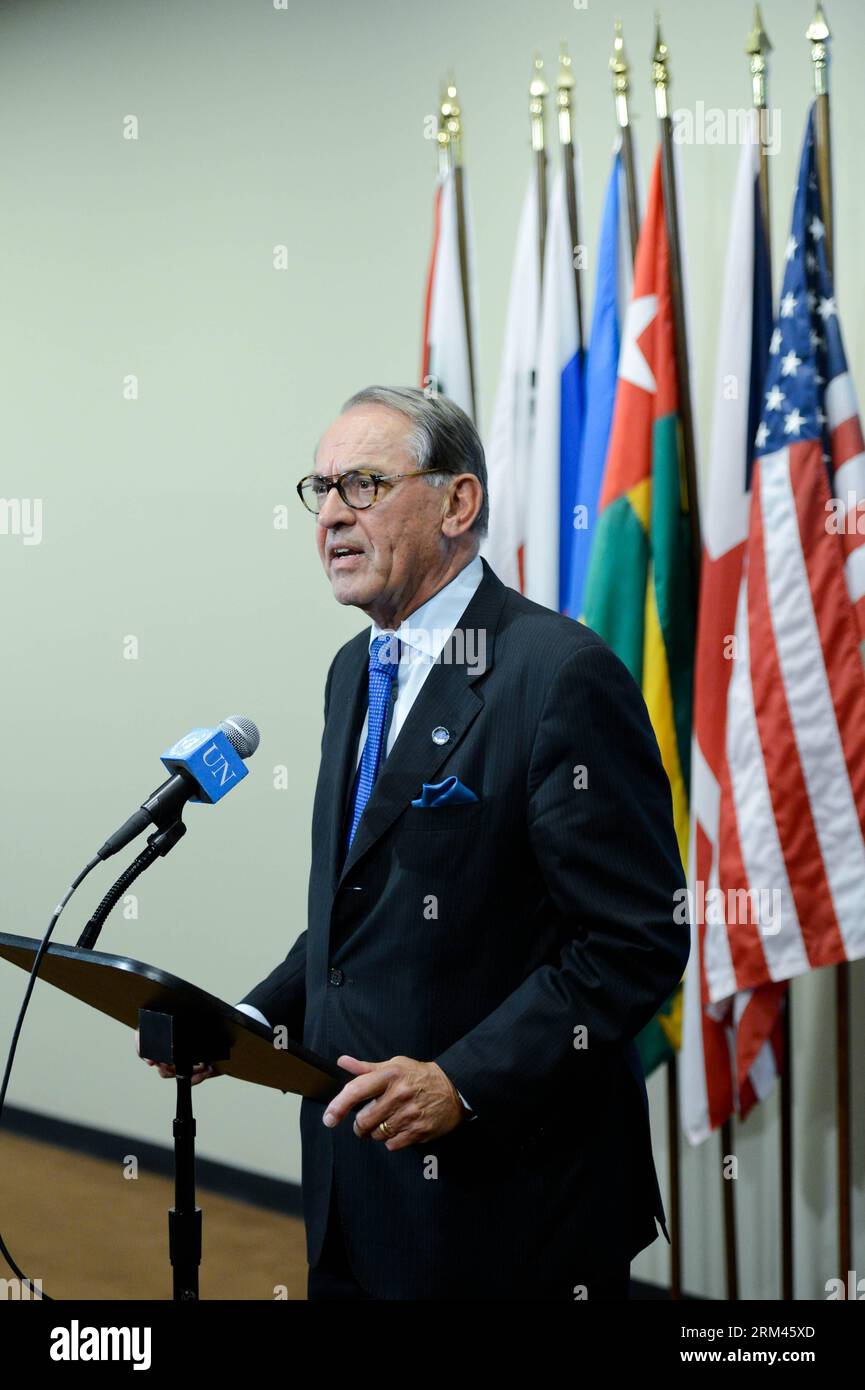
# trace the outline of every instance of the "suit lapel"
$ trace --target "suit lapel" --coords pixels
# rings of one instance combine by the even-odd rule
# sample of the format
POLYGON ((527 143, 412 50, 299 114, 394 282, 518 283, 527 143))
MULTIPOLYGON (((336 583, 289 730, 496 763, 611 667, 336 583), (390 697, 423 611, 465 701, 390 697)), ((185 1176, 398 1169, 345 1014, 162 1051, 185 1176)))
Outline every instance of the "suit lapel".
POLYGON ((337 886, 363 855, 387 830, 412 799, 420 795, 422 783, 432 781, 438 769, 454 749, 482 707, 483 702, 467 682, 465 670, 453 666, 433 665, 388 756, 380 770, 337 882, 337 886), (432 741, 432 730, 439 726, 448 730, 450 737, 444 746, 432 741))
POLYGON ((366 852, 381 838, 413 798, 420 795, 421 783, 428 783, 456 747, 485 703, 472 684, 492 666, 495 632, 507 590, 482 557, 484 575, 437 663, 433 665, 377 777, 347 857, 342 863, 342 823, 356 762, 357 744, 366 714, 370 628, 358 633, 345 666, 346 674, 331 687, 331 710, 341 710, 346 717, 337 717, 330 748, 324 750, 320 784, 328 827, 328 864, 333 892, 366 852), (478 670, 458 659, 464 653, 484 653, 478 670), (445 744, 432 743, 432 729, 443 726, 451 736, 445 744), (464 631, 477 636, 467 641, 464 631))
POLYGON ((330 890, 334 891, 343 856, 342 829, 346 801, 355 770, 357 745, 367 708, 368 698, 368 652, 369 632, 368 628, 352 640, 339 677, 335 672, 331 690, 327 733, 323 748, 316 797, 321 809, 321 820, 326 829, 327 882, 330 890))

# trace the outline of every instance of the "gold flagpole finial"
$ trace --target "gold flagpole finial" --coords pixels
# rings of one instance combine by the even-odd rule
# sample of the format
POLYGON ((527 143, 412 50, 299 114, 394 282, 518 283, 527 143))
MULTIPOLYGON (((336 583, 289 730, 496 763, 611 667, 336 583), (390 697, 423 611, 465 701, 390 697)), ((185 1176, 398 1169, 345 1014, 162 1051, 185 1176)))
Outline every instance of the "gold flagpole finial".
POLYGON ((816 96, 828 95, 828 75, 829 53, 828 45, 831 35, 822 5, 818 2, 814 17, 806 32, 806 38, 811 42, 811 59, 814 71, 814 87, 816 96))
POLYGON ((630 88, 630 70, 624 47, 623 28, 621 19, 616 19, 614 25, 614 36, 613 51, 609 63, 613 78, 613 87, 618 125, 623 128, 629 124, 628 99, 630 88))
POLYGON ((769 168, 767 157, 768 114, 767 109, 767 82, 768 56, 772 51, 772 45, 764 29, 759 4, 755 4, 754 23, 746 44, 745 52, 749 56, 752 85, 752 103, 756 113, 760 144, 759 183, 762 213, 767 251, 770 251, 771 235, 769 168))
POLYGON ((559 122, 559 143, 569 145, 573 143, 572 130, 572 97, 575 81, 572 70, 572 60, 567 49, 566 41, 562 40, 560 44, 559 59, 559 71, 557 83, 557 103, 559 122))
POLYGON ((454 78, 452 74, 447 79, 443 92, 440 110, 440 132, 444 132, 446 138, 445 142, 449 153, 450 167, 459 167, 462 163, 462 131, 461 108, 459 104, 457 90, 454 78))
POLYGON ((806 32, 806 37, 811 43, 811 58, 814 76, 816 165, 821 207, 821 215, 825 230, 824 248, 829 272, 833 273, 834 257, 833 204, 829 80, 829 43, 831 35, 822 5, 818 3, 811 23, 806 32))
POLYGON ((621 147, 627 199, 630 246, 632 261, 635 257, 639 233, 639 223, 634 155, 628 102, 630 87, 630 69, 625 52, 622 21, 616 18, 614 25, 614 37, 613 50, 609 65, 613 78, 612 85, 616 110, 617 123, 621 133, 621 147))
POLYGON ((533 74, 529 89, 529 106, 533 152, 543 152, 545 148, 545 103, 549 93, 549 87, 545 80, 543 60, 540 54, 536 53, 533 60, 533 74))
POLYGON ((763 27, 762 17, 759 4, 756 3, 753 28, 748 38, 745 51, 749 55, 753 92, 753 104, 755 108, 765 109, 767 104, 766 95, 766 79, 767 57, 772 51, 772 45, 763 27))
POLYGON ((667 65, 668 55, 668 49, 662 37, 660 25, 660 15, 656 12, 655 44, 652 62, 652 81, 655 88, 656 106, 656 112, 659 119, 666 119, 669 114, 667 98, 667 93, 670 79, 667 65))
POLYGON ((439 102, 438 123, 436 138, 438 154, 438 164, 440 177, 445 175, 452 166, 450 144, 450 136, 447 126, 445 113, 447 106, 447 83, 442 83, 439 102))

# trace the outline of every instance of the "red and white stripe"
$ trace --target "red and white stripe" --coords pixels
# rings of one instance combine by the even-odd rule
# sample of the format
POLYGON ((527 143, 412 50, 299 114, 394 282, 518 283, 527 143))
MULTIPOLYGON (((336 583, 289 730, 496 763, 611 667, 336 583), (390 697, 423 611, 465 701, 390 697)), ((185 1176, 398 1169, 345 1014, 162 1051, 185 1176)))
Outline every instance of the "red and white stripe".
POLYGON ((738 649, 728 695, 726 766, 721 780, 719 881, 722 888, 749 887, 777 892, 781 906, 780 931, 745 921, 707 923, 705 950, 708 992, 712 1001, 722 1001, 743 990, 865 955, 865 915, 862 910, 865 860, 865 681, 850 577, 862 552, 826 527, 830 492, 819 440, 796 443, 761 458, 755 467, 746 563, 738 601, 735 629, 738 649))
MULTIPOLYGON (((706 493, 700 504, 704 526, 700 605, 694 679, 694 736, 691 748, 691 839, 687 873, 695 910, 700 901, 700 886, 706 893, 719 891, 720 836, 730 727, 748 737, 747 707, 731 712, 739 664, 729 660, 729 638, 736 629, 752 496, 745 483, 745 468, 752 443, 748 437, 748 392, 730 396, 729 381, 750 382, 752 310, 754 306, 754 188, 759 166, 759 135, 752 117, 751 141, 743 144, 734 195, 720 318, 716 389, 706 493)), ((691 918, 691 954, 684 984, 683 1040, 681 1044, 681 1124, 690 1142, 698 1145, 737 1111, 742 1117, 771 1090, 782 1065, 782 988, 772 985, 731 994, 713 1005, 709 984, 709 962, 730 963, 726 935, 715 936, 696 910, 691 918)))
MULTIPOLYGON (((704 542, 694 690, 694 727, 690 783, 691 827, 689 882, 695 909, 700 899, 700 884, 707 893, 718 889, 723 778, 727 761, 728 695, 736 664, 728 659, 727 643, 734 630, 748 533, 750 495, 746 485, 746 464, 749 452, 747 391, 730 398, 728 381, 749 382, 751 374, 754 242, 754 184, 758 169, 757 131, 753 129, 751 143, 744 145, 738 171, 726 260, 716 373, 716 406, 711 437, 706 495, 702 499, 704 542)), ((736 1111, 743 1115, 770 1090, 780 1067, 780 994, 775 986, 746 991, 713 1005, 708 982, 707 953, 723 953, 727 938, 712 940, 707 923, 694 911, 691 924, 692 948, 685 980, 681 1074, 681 1121, 691 1143, 701 1143, 736 1111)))
POLYGON ((695 682, 691 885, 717 891, 721 902, 692 925, 692 956, 686 980, 683 1056, 683 1124, 693 1143, 701 1141, 736 1109, 742 1115, 767 1094, 781 1067, 781 1013, 789 981, 809 970, 865 956, 865 670, 862 659, 865 629, 865 452, 852 383, 846 371, 828 383, 824 399, 834 478, 831 494, 821 440, 795 441, 755 461, 750 497, 738 462, 745 456, 748 401, 725 400, 724 381, 750 379, 752 224, 747 214, 753 194, 743 156, 729 247, 719 356, 718 401, 710 466, 695 682), (731 894, 776 895, 763 922, 731 902, 731 894), (841 532, 831 524, 833 497, 855 514, 841 532))

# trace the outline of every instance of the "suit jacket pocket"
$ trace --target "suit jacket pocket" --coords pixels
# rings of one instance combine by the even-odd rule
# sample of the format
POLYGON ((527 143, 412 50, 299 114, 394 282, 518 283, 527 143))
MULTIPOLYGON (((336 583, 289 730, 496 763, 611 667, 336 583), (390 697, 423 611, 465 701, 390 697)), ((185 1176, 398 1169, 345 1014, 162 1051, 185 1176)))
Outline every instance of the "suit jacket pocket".
POLYGON ((488 804, 484 798, 473 802, 424 808, 408 805, 400 821, 400 831, 428 833, 466 829, 474 826, 488 804))

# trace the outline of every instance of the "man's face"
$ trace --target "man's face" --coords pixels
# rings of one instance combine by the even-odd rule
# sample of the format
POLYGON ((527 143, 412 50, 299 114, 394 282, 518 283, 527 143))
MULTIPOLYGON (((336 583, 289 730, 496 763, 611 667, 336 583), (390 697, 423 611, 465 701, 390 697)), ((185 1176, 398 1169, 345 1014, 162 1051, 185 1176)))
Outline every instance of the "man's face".
MULTIPOLYGON (((316 519, 316 536, 319 553, 337 601, 376 614, 402 611, 445 560, 446 551, 440 527, 446 490, 432 487, 422 476, 398 482, 393 488, 382 488, 372 507, 355 510, 345 504, 333 487, 316 519), (355 552, 340 558, 334 552, 344 546, 355 552)), ((316 455, 315 472, 327 479, 355 468, 369 468, 382 475, 414 472, 418 466, 407 445, 412 423, 400 413, 380 404, 358 405, 337 418, 322 437, 316 455)))

